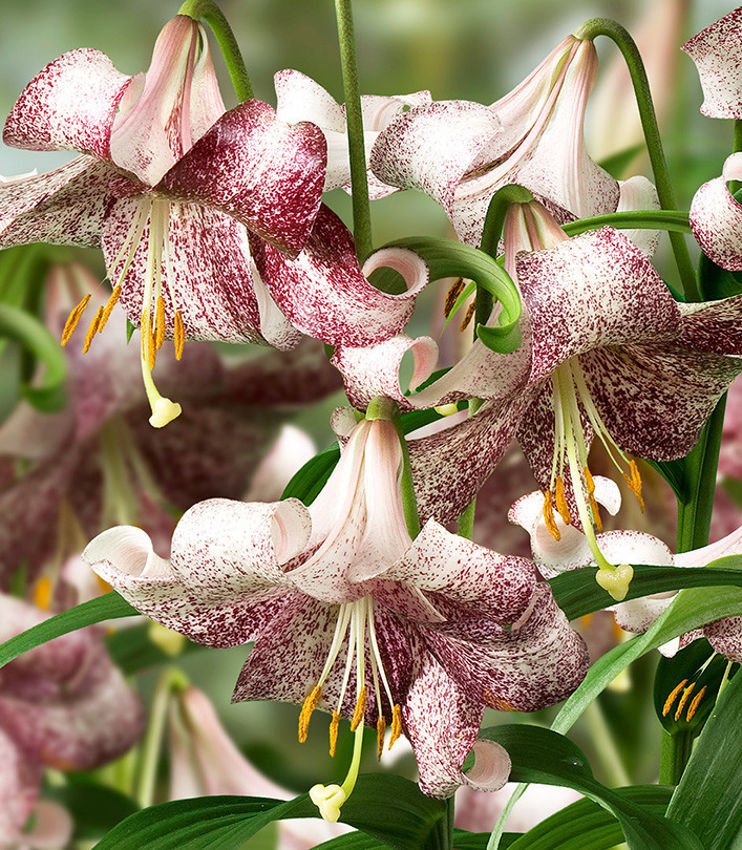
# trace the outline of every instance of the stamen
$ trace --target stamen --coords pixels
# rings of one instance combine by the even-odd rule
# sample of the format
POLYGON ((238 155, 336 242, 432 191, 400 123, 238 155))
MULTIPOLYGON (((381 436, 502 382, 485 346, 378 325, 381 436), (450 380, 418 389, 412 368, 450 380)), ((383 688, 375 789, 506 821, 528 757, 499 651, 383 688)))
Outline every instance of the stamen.
POLYGON ((678 685, 670 692, 663 706, 662 712, 662 716, 666 717, 669 713, 678 695, 688 682, 687 678, 680 681, 678 685))
POLYGON ((583 470, 587 489, 589 504, 592 515, 594 526, 599 533, 602 533, 603 527, 602 518, 600 514, 599 506, 594 496, 595 488, 594 480, 587 466, 585 466, 583 470))
POLYGON ((66 321, 61 337, 61 346, 65 346, 74 332, 91 298, 91 294, 87 294, 81 300, 70 312, 66 321))
POLYGON ((88 328, 82 350, 83 355, 87 353, 92 343, 92 341, 98 330, 103 314, 103 307, 99 307, 95 315, 88 328))
POLYGON ((183 320, 180 311, 176 309, 174 316, 174 329, 173 338, 176 360, 182 360, 185 340, 185 333, 183 320))
POLYGON ((445 318, 448 318, 458 298, 465 288, 465 283, 463 278, 459 277, 454 282, 448 291, 445 301, 443 311, 445 318))
POLYGON ((154 342, 156 350, 160 349, 165 339, 166 331, 165 302, 162 295, 158 295, 156 303, 156 312, 155 335, 154 342))
POLYGON ((53 594, 53 583, 49 576, 43 575, 36 582, 33 589, 33 599, 35 606, 45 611, 50 611, 53 594))
POLYGON ((696 712, 703 697, 707 689, 705 684, 697 694, 696 694, 691 702, 686 716, 688 721, 691 721, 696 712))
POLYGON ((340 714, 337 710, 333 710, 332 717, 329 729, 329 753, 330 757, 334 757, 336 752, 336 748, 339 728, 340 714))
POLYGON ((629 474, 624 473, 624 478, 632 492, 637 499, 643 514, 645 510, 645 503, 642 494, 642 479, 637 464, 632 458, 629 462, 629 474))
POLYGON ((107 322, 114 308, 120 297, 121 289, 121 284, 117 284, 113 289, 111 294, 103 310, 98 330, 98 333, 101 333, 107 322))
POLYGON ((687 701, 695 687, 696 682, 691 682, 691 684, 684 690, 679 702, 677 709, 674 716, 674 720, 677 721, 679 720, 687 701))
MULTIPOLYGON (((354 710, 350 725, 351 731, 355 731, 358 726, 364 719, 367 699, 367 689, 365 685, 363 685, 359 693, 354 710)), ((363 650, 360 648, 359 652, 363 650)))
POLYGON ((476 307, 476 301, 472 301, 468 308, 460 327, 461 332, 465 331, 471 321, 475 311, 476 307))
POLYGON ((383 751, 384 737, 386 726, 386 721, 384 716, 381 713, 377 719, 377 759, 380 761, 383 751))
POLYGON ((561 475, 556 477, 555 488, 555 499, 557 509, 565 525, 570 525, 572 520, 565 494, 565 488, 564 481, 561 475))
POLYGON ((321 695, 321 687, 317 684, 305 699, 299 716, 298 725, 298 739, 300 743, 305 743, 307 739, 309 725, 311 716, 319 702, 321 695))
POLYGON ((401 708, 399 704, 395 704, 392 709, 392 717, 391 734, 388 748, 390 751, 392 747, 402 734, 402 723, 401 708))
POLYGON ((551 492, 547 490, 544 493, 543 515, 546 526, 552 536, 556 541, 560 541, 561 535, 555 521, 551 492))

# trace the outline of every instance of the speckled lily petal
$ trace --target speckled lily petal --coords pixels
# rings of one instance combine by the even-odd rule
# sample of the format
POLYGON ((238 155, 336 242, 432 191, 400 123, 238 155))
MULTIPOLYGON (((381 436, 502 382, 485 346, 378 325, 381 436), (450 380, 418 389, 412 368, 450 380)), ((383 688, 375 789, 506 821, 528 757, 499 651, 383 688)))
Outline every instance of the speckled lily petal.
POLYGON ((716 652, 723 654, 730 662, 742 663, 742 617, 729 617, 707 625, 703 629, 703 633, 716 652))
POLYGON ((374 344, 401 332, 414 309, 415 298, 428 282, 427 267, 417 255, 404 249, 384 249, 371 255, 361 271, 357 260, 352 236, 337 216, 322 205, 307 246, 295 260, 287 259, 280 251, 265 242, 253 244, 254 258, 262 278, 275 302, 296 328, 308 335, 334 345, 366 346, 374 344), (388 266, 403 274, 409 289, 401 295, 390 295, 375 288, 366 278, 373 269, 388 266))
POLYGON ((711 352, 723 355, 732 355, 738 357, 742 354, 742 296, 734 296, 723 300, 698 303, 681 303, 679 306, 681 313, 679 344, 704 352, 711 352))
POLYGON ((731 154, 725 162, 722 175, 703 184, 696 193, 692 201, 689 216, 693 234, 704 252, 718 265, 728 270, 737 271, 742 270, 742 206, 733 196, 727 186, 727 181, 742 179, 742 152, 731 154))
POLYGON ((0 762, 3 766, 0 776, 0 835, 7 839, 20 840, 20 833, 30 814, 37 796, 42 777, 42 771, 40 763, 21 748, 4 730, 0 728, 0 762))
POLYGON ((737 8, 697 34, 684 44, 682 48, 693 60, 697 67, 704 95, 704 101, 701 107, 702 114, 714 118, 727 118, 742 119, 742 15, 742 8, 737 8))
POLYGON ((99 51, 91 49, 80 49, 64 54, 45 67, 23 90, 5 123, 3 138, 6 145, 35 150, 69 149, 92 154, 102 159, 109 159, 111 129, 117 109, 131 78, 117 71, 108 57, 99 51))
POLYGON ((215 207, 232 216, 257 235, 271 242, 292 255, 296 255, 306 244, 319 209, 326 168, 326 142, 319 128, 307 122, 291 126, 276 118, 273 108, 261 101, 250 100, 227 112, 176 164, 164 177, 157 188, 178 198, 215 207))

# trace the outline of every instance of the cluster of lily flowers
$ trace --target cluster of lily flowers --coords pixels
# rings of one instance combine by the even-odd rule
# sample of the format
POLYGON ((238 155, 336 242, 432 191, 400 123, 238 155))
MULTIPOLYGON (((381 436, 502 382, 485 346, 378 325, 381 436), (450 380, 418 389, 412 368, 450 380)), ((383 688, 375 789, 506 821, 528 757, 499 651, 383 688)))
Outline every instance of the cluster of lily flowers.
MULTIPOLYGON (((31 150, 73 150, 79 155, 51 173, 5 178, 0 185, 0 248, 42 243, 102 248, 109 287, 76 262, 52 267, 45 283, 45 318, 68 353, 71 404, 50 416, 23 402, 0 428, 3 471, 0 577, 6 592, 21 562, 32 598, 0 597, 4 640, 57 611, 113 588, 149 619, 206 647, 253 644, 232 698, 296 703, 299 742, 308 739, 315 709, 330 714, 328 749, 333 756, 346 719, 355 742, 345 782, 314 786, 309 793, 325 821, 337 821, 358 777, 364 727, 376 730, 379 756, 404 736, 413 748, 423 793, 445 799, 462 786, 495 791, 508 780, 511 759, 501 745, 478 737, 485 708, 529 713, 569 697, 591 664, 585 642, 556 603, 547 578, 591 564, 623 630, 643 632, 673 600, 667 595, 629 599, 634 564, 697 566, 742 550, 740 528, 706 548, 674 555, 660 539, 643 531, 603 529, 622 504, 618 481, 644 511, 643 461, 670 462, 691 452, 707 420, 742 368, 742 295, 704 302, 677 297, 652 266, 658 233, 602 226, 569 237, 570 222, 617 212, 661 209, 656 188, 642 175, 618 182, 588 156, 583 140, 585 108, 599 68, 592 37, 570 34, 515 89, 492 104, 432 100, 430 92, 361 98, 367 174, 352 173, 345 109, 314 81, 294 69, 275 74, 276 108, 252 97, 226 110, 202 24, 181 13, 162 28, 147 73, 125 76, 97 49, 72 50, 50 63, 25 87, 4 124, 4 143, 31 150), (462 251, 502 257, 494 306, 473 271, 452 283, 446 314, 461 313, 475 337, 453 364, 442 362, 436 340, 407 332, 417 297, 442 274, 425 249, 391 244, 362 257, 352 234, 321 198, 364 178, 372 200, 400 190, 421 190, 445 210, 462 251), (530 553, 502 554, 470 539, 476 502, 491 474, 507 463, 516 441, 539 489, 514 493, 508 520, 529 533, 530 553), (350 404, 332 415, 340 458, 311 501, 280 497, 287 480, 315 451, 296 430, 278 431, 298 407, 323 398, 343 386, 350 404), (211 342, 259 343, 272 349, 242 362, 224 362, 211 342), (610 474, 597 474, 592 444, 599 445, 610 474), (425 425, 409 430, 416 411, 426 411, 425 425), (381 286, 390 269, 404 285, 381 286), (140 341, 125 343, 125 319, 140 341), (503 211, 493 241, 493 209, 503 211)), ((70 833, 63 809, 38 799, 42 766, 79 770, 104 763, 132 747, 145 723, 138 700, 106 656, 100 635, 80 631, 35 650, 0 671, 0 748, 2 764, 0 834, 9 846, 44 847, 44 829, 70 833)), ((696 64, 704 91, 703 115, 742 120, 742 10, 737 9, 683 46, 696 64)), ((704 254, 723 269, 742 272, 742 209, 729 184, 742 178, 742 153, 735 153, 693 199, 689 224, 704 254)), ((701 630, 716 652, 742 663, 742 619, 727 617, 701 630)), ((200 691, 185 687, 181 710, 189 706, 212 744, 224 734, 200 691)), ((271 794, 242 776, 241 756, 227 742, 232 779, 212 790, 271 794)))

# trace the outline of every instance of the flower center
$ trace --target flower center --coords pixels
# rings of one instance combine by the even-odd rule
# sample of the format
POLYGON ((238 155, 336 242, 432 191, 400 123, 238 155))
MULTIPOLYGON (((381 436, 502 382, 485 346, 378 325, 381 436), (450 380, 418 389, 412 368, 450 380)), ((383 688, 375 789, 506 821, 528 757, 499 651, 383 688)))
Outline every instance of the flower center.
MULTIPOLYGON (((170 258, 169 229, 170 217, 176 204, 166 199, 146 195, 141 198, 120 251, 111 264, 111 270, 120 269, 107 304, 98 309, 87 330, 82 351, 87 353, 96 335, 102 331, 120 297, 124 279, 135 257, 148 223, 149 227, 146 267, 143 284, 142 310, 140 317, 142 378, 152 414, 149 421, 155 427, 164 427, 183 412, 181 406, 160 394, 152 376, 155 365, 157 352, 163 345, 167 331, 166 301, 164 295, 165 285, 173 308, 172 333, 176 359, 182 359, 185 337, 185 330, 182 314, 176 303, 175 279, 170 258)), ((62 333, 61 344, 65 346, 74 332, 92 296, 88 293, 69 314, 62 333)))
POLYGON ((565 475, 569 476, 578 516, 592 553, 600 569, 597 580, 615 599, 618 592, 624 598, 631 578, 629 565, 615 566, 609 563, 600 551, 595 534, 603 529, 598 505, 595 495, 595 485, 588 464, 588 444, 582 422, 586 418, 595 434, 600 440, 613 464, 623 476, 643 511, 642 482, 636 462, 627 456, 614 440, 595 406, 582 369, 577 359, 573 358, 557 367, 551 378, 553 407, 555 418, 554 451, 549 490, 544 493, 544 518, 547 528, 557 541, 561 537, 555 518, 555 510, 567 526, 573 521, 565 490, 565 475))
POLYGON ((356 782, 360 762, 363 725, 371 686, 377 709, 377 756, 381 758, 387 721, 381 698, 385 698, 391 712, 391 734, 388 746, 390 750, 402 732, 401 706, 394 701, 388 678, 385 673, 377 639, 374 618, 374 602, 372 597, 367 596, 339 606, 337 623, 329 652, 319 679, 303 703, 298 722, 298 739, 303 744, 307 739, 310 719, 322 696, 322 689, 346 646, 346 655, 340 691, 332 716, 329 732, 329 750, 331 757, 335 755, 342 706, 346 698, 352 672, 355 665, 356 679, 356 699, 350 726, 356 737, 351 765, 343 785, 315 785, 309 794, 326 820, 336 821, 339 817, 340 807, 350 795, 356 782))

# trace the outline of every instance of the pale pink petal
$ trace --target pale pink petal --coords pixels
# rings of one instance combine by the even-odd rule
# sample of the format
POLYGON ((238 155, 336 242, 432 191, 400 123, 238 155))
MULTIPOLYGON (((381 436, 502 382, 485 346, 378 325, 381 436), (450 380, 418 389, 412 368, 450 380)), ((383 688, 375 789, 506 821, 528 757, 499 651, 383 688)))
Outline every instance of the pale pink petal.
POLYGON ((45 67, 25 88, 16 102, 5 124, 3 138, 6 145, 35 150, 69 149, 92 154, 102 159, 109 159, 111 129, 118 106, 131 78, 117 71, 109 58, 99 51, 91 49, 80 49, 64 54, 45 67))
POLYGON ((294 474, 318 452, 315 443, 309 435, 296 426, 288 424, 283 426, 277 439, 268 453, 257 466, 251 479, 249 487, 244 497, 245 501, 277 501, 294 474))
POLYGON ((626 631, 634 633, 643 633, 658 619, 671 603, 675 595, 673 592, 665 594, 656 594, 627 601, 614 606, 613 607, 617 624, 626 631))
POLYGON ((293 125, 302 121, 310 121, 325 131, 344 133, 346 128, 345 116, 342 108, 322 86, 306 75, 294 69, 284 69, 274 74, 274 85, 277 99, 276 114, 279 119, 293 125))
POLYGON ((729 118, 742 119, 742 81, 740 76, 742 65, 742 40, 740 34, 742 27, 742 8, 737 8, 703 30, 684 44, 682 48, 693 60, 697 67, 704 95, 704 101, 701 107, 702 114, 714 118, 729 118))
POLYGON ((372 254, 361 271, 357 260, 352 236, 337 216, 322 205, 307 246, 295 260, 289 260, 278 250, 265 242, 253 244, 254 257, 261 276, 275 302, 296 328, 306 334, 334 345, 366 346, 374 344, 401 332, 413 311, 416 297, 427 282, 427 268, 418 256, 404 249, 385 249, 372 254), (391 267, 402 274, 408 286, 407 291, 399 295, 390 295, 375 288, 366 278, 373 270, 385 266, 391 267))
POLYGON ((696 193, 692 201, 689 216, 693 234, 704 252, 718 265, 732 271, 742 271, 742 206, 732 195, 727 186, 727 181, 742 179, 742 153, 738 152, 733 154, 725 161, 723 175, 703 184, 696 193))
MULTIPOLYGON (((656 188, 645 176, 635 176, 619 182, 620 197, 616 208, 616 212, 640 210, 657 210, 661 208, 656 188)), ((626 229, 622 232, 649 257, 655 253, 660 235, 658 231, 635 229, 626 229)))
POLYGON ((472 787, 474 790, 490 792, 499 790, 508 780, 512 767, 511 759, 504 747, 497 743, 492 741, 482 739, 476 741, 472 749, 475 759, 475 763, 463 776, 465 785, 472 787))
POLYGON ((723 655, 731 662, 742 663, 742 617, 729 617, 704 626, 703 633, 715 651, 723 655))
POLYGON ((0 776, 0 835, 7 839, 20 838, 21 830, 27 821, 37 797, 42 778, 41 764, 30 754, 24 750, 0 727, 0 762, 3 766, 0 776))
POLYGON ((220 89, 209 46, 208 37, 204 26, 200 24, 199 28, 201 49, 193 73, 190 104, 190 121, 191 137, 195 141, 201 138, 221 116, 226 110, 220 89))
POLYGON ((41 800, 34 806, 32 814, 33 825, 30 831, 24 832, 22 842, 27 843, 35 850, 56 850, 68 846, 74 831, 74 822, 69 812, 62 806, 52 801, 41 800))
POLYGON ((690 567, 702 567, 720 558, 742 554, 742 526, 721 539, 700 549, 693 550, 675 555, 674 561, 677 566, 690 567))
POLYGON ((295 256, 307 243, 320 205, 326 165, 326 143, 321 131, 315 125, 305 122, 293 126, 279 120, 270 105, 252 99, 225 113, 216 123, 175 165, 156 188, 181 200, 213 206, 238 220, 252 232, 295 256))

